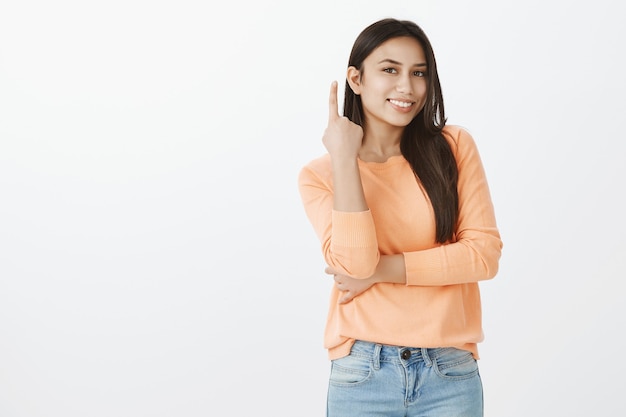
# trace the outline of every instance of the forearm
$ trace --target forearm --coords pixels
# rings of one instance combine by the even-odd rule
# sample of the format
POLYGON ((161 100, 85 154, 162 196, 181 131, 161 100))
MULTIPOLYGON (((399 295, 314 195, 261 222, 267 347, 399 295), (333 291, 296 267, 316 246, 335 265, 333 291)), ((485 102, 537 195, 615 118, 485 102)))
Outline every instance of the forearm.
MULTIPOLYGON (((366 208, 345 206, 339 201, 339 209, 359 209, 359 211, 342 211, 334 209, 335 194, 342 195, 346 193, 336 193, 333 186, 333 172, 330 158, 325 157, 316 161, 313 165, 303 168, 299 176, 299 189, 307 216, 320 240, 325 261, 328 265, 333 267, 340 273, 361 278, 370 277, 374 272, 379 259, 379 253, 375 227, 371 211, 366 208)), ((360 186, 357 190, 363 191, 360 186)), ((360 184, 360 174, 358 178, 360 184)))
POLYGON ((349 158, 339 158, 335 157, 331 159, 333 175, 333 210, 332 233, 333 239, 329 247, 330 252, 325 252, 327 262, 331 265, 337 266, 341 265, 346 272, 355 277, 368 277, 376 267, 379 256, 374 226, 365 200, 358 163, 355 157, 349 158), (358 215, 361 223, 368 221, 368 225, 356 225, 357 217, 353 217, 358 215), (351 225, 346 227, 346 220, 351 225), (364 241, 370 243, 363 245, 364 241), (369 236, 364 240, 363 236, 369 236), (356 248, 355 243, 359 244, 356 248))
POLYGON ((357 158, 332 158, 333 184, 334 189, 333 196, 333 209, 337 211, 348 212, 356 212, 367 211, 368 207, 365 200, 358 164, 357 158))
POLYGON ((404 253, 407 274, 407 285, 432 286, 438 286, 477 282, 493 278, 497 273, 502 244, 496 229, 494 228, 491 233, 474 231, 461 233, 459 242, 443 245, 426 250, 404 253))
POLYGON ((403 254, 396 254, 392 255, 381 255, 375 273, 371 278, 377 283, 387 283, 406 284, 406 276, 404 256, 403 254))

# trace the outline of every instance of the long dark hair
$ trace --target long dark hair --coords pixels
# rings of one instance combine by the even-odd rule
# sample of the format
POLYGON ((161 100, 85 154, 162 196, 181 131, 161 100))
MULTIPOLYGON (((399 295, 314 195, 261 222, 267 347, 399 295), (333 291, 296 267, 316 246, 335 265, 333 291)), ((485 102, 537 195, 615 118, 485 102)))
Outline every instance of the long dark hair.
MULTIPOLYGON (((348 67, 353 66, 362 72, 363 62, 372 51, 389 39, 400 37, 411 37, 417 40, 423 48, 427 62, 427 95, 424 107, 404 129, 400 145, 402 154, 409 163, 427 194, 433 207, 436 221, 436 242, 445 243, 454 236, 458 215, 458 193, 457 189, 458 171, 456 161, 449 144, 442 134, 446 121, 442 94, 434 54, 429 40, 423 30, 413 22, 388 18, 374 23, 363 30, 356 39, 349 58, 348 67)), ((344 103, 344 115, 356 124, 364 125, 364 114, 360 96, 355 94, 346 80, 344 103)))

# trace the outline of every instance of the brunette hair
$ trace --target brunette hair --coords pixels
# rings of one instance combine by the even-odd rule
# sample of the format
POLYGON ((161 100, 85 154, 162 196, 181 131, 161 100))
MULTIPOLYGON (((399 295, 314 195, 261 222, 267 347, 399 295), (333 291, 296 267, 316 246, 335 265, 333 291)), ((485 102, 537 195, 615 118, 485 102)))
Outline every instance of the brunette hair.
MULTIPOLYGON (((405 128, 400 145, 402 154, 409 163, 428 196, 433 207, 436 223, 436 242, 443 243, 453 238, 458 218, 458 192, 457 188, 458 172, 456 161, 449 144, 442 134, 446 121, 442 94, 433 50, 429 40, 423 30, 415 22, 387 18, 374 23, 364 29, 356 39, 349 58, 348 67, 353 66, 362 73, 364 60, 379 46, 386 41, 398 37, 410 37, 416 39, 422 47, 427 61, 427 95, 424 107, 405 128)), ((365 120, 360 96, 355 94, 346 80, 344 102, 344 116, 363 127, 365 120)))

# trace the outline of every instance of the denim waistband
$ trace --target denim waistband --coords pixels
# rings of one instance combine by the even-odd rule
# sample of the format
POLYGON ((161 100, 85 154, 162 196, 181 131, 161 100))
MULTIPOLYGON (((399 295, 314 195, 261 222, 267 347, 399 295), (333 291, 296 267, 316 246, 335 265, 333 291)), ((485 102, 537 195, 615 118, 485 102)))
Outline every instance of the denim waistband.
POLYGON ((431 365, 433 360, 441 353, 451 348, 425 348, 388 345, 358 340, 356 340, 351 349, 351 355, 372 358, 377 365, 380 362, 390 362, 401 363, 406 366, 422 360, 427 366, 431 365))

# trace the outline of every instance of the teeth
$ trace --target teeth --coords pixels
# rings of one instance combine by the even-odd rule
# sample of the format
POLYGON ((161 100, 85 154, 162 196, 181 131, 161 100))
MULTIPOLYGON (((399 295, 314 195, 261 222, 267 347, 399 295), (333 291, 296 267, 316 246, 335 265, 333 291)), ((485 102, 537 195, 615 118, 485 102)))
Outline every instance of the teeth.
POLYGON ((407 108, 411 106, 413 104, 410 102, 406 102, 390 99, 389 101, 393 104, 400 107, 407 108))

